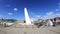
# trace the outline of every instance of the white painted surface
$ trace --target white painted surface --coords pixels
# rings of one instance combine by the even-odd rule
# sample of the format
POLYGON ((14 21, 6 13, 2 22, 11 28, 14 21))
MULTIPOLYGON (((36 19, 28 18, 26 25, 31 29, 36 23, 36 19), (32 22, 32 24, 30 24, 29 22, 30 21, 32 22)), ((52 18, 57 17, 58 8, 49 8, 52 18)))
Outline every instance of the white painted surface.
POLYGON ((8 26, 15 24, 13 23, 1 22, 1 23, 4 27, 5 25, 8 26))
POLYGON ((25 17, 26 25, 31 25, 31 22, 29 17, 28 12, 26 8, 24 8, 25 17))
POLYGON ((6 26, 9 26, 15 24, 13 23, 6 23, 6 26))
POLYGON ((50 19, 49 22, 52 27, 53 25, 53 23, 50 19))

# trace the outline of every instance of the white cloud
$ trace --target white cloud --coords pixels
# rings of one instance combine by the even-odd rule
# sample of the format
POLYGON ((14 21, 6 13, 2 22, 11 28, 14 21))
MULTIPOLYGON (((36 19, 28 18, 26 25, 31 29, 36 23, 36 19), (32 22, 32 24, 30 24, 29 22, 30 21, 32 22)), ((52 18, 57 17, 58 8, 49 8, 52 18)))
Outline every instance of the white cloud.
POLYGON ((48 11, 45 15, 41 16, 43 15, 36 15, 35 13, 31 13, 34 14, 32 20, 31 18, 32 22, 34 19, 40 19, 38 18, 43 19, 49 19, 57 17, 60 17, 60 14, 52 11, 49 12, 48 11))
POLYGON ((60 5, 60 3, 57 4, 60 5))
POLYGON ((48 19, 56 17, 55 16, 54 12, 50 11, 51 12, 47 12, 45 16, 44 14, 44 19, 48 19))
POLYGON ((43 19, 48 19, 58 17, 60 17, 60 14, 53 12, 47 12, 49 13, 45 13, 47 14, 43 16, 43 19))
POLYGON ((57 8, 56 11, 59 11, 57 8))
POLYGON ((32 19, 29 20, 34 21, 33 17, 32 19))
POLYGON ((56 15, 55 13, 56 17, 60 17, 60 14, 57 13, 56 15))
POLYGON ((37 19, 38 18, 42 17, 40 15, 36 15, 37 19))
POLYGON ((8 15, 12 15, 12 13, 8 13, 8 15))
POLYGON ((38 19, 42 18, 41 17, 40 15, 34 15, 31 17, 31 21, 38 19))
POLYGON ((51 15, 55 12, 50 11, 52 12, 45 13, 48 15, 51 15))
POLYGON ((41 19, 42 18, 41 15, 35 15, 35 19, 41 19))
POLYGON ((19 9, 15 8, 12 10, 16 11, 19 9))

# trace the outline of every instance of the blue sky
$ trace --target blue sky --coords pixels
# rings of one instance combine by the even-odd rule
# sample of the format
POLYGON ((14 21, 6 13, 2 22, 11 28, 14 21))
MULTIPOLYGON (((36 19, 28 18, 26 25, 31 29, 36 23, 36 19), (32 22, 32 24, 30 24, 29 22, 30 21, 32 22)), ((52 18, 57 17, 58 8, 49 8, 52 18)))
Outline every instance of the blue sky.
POLYGON ((59 16, 60 18, 60 9, 59 11, 60 7, 60 0, 0 0, 0 18, 3 18, 1 17, 6 18, 12 18, 20 20, 24 20, 24 8, 28 8, 27 9, 29 13, 30 18, 32 19, 39 18, 44 19, 49 18, 53 18, 59 16))

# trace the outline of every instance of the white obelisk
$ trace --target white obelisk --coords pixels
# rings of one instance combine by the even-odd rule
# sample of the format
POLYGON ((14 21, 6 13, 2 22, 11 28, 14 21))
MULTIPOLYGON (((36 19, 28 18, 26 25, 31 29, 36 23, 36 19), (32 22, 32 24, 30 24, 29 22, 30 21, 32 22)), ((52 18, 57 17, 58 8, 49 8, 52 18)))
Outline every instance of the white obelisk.
POLYGON ((24 12, 25 16, 26 25, 31 25, 31 23, 28 13, 27 8, 24 8, 24 12))

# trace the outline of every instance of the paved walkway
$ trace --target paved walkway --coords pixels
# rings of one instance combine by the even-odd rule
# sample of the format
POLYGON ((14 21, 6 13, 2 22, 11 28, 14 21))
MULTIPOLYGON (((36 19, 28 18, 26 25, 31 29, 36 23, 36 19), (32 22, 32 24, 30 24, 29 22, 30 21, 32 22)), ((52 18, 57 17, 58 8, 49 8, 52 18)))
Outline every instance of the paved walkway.
POLYGON ((9 28, 11 27, 5 28, 0 28, 0 34, 60 34, 60 26, 55 26, 57 27, 46 27, 42 28, 44 27, 38 28, 9 28))

